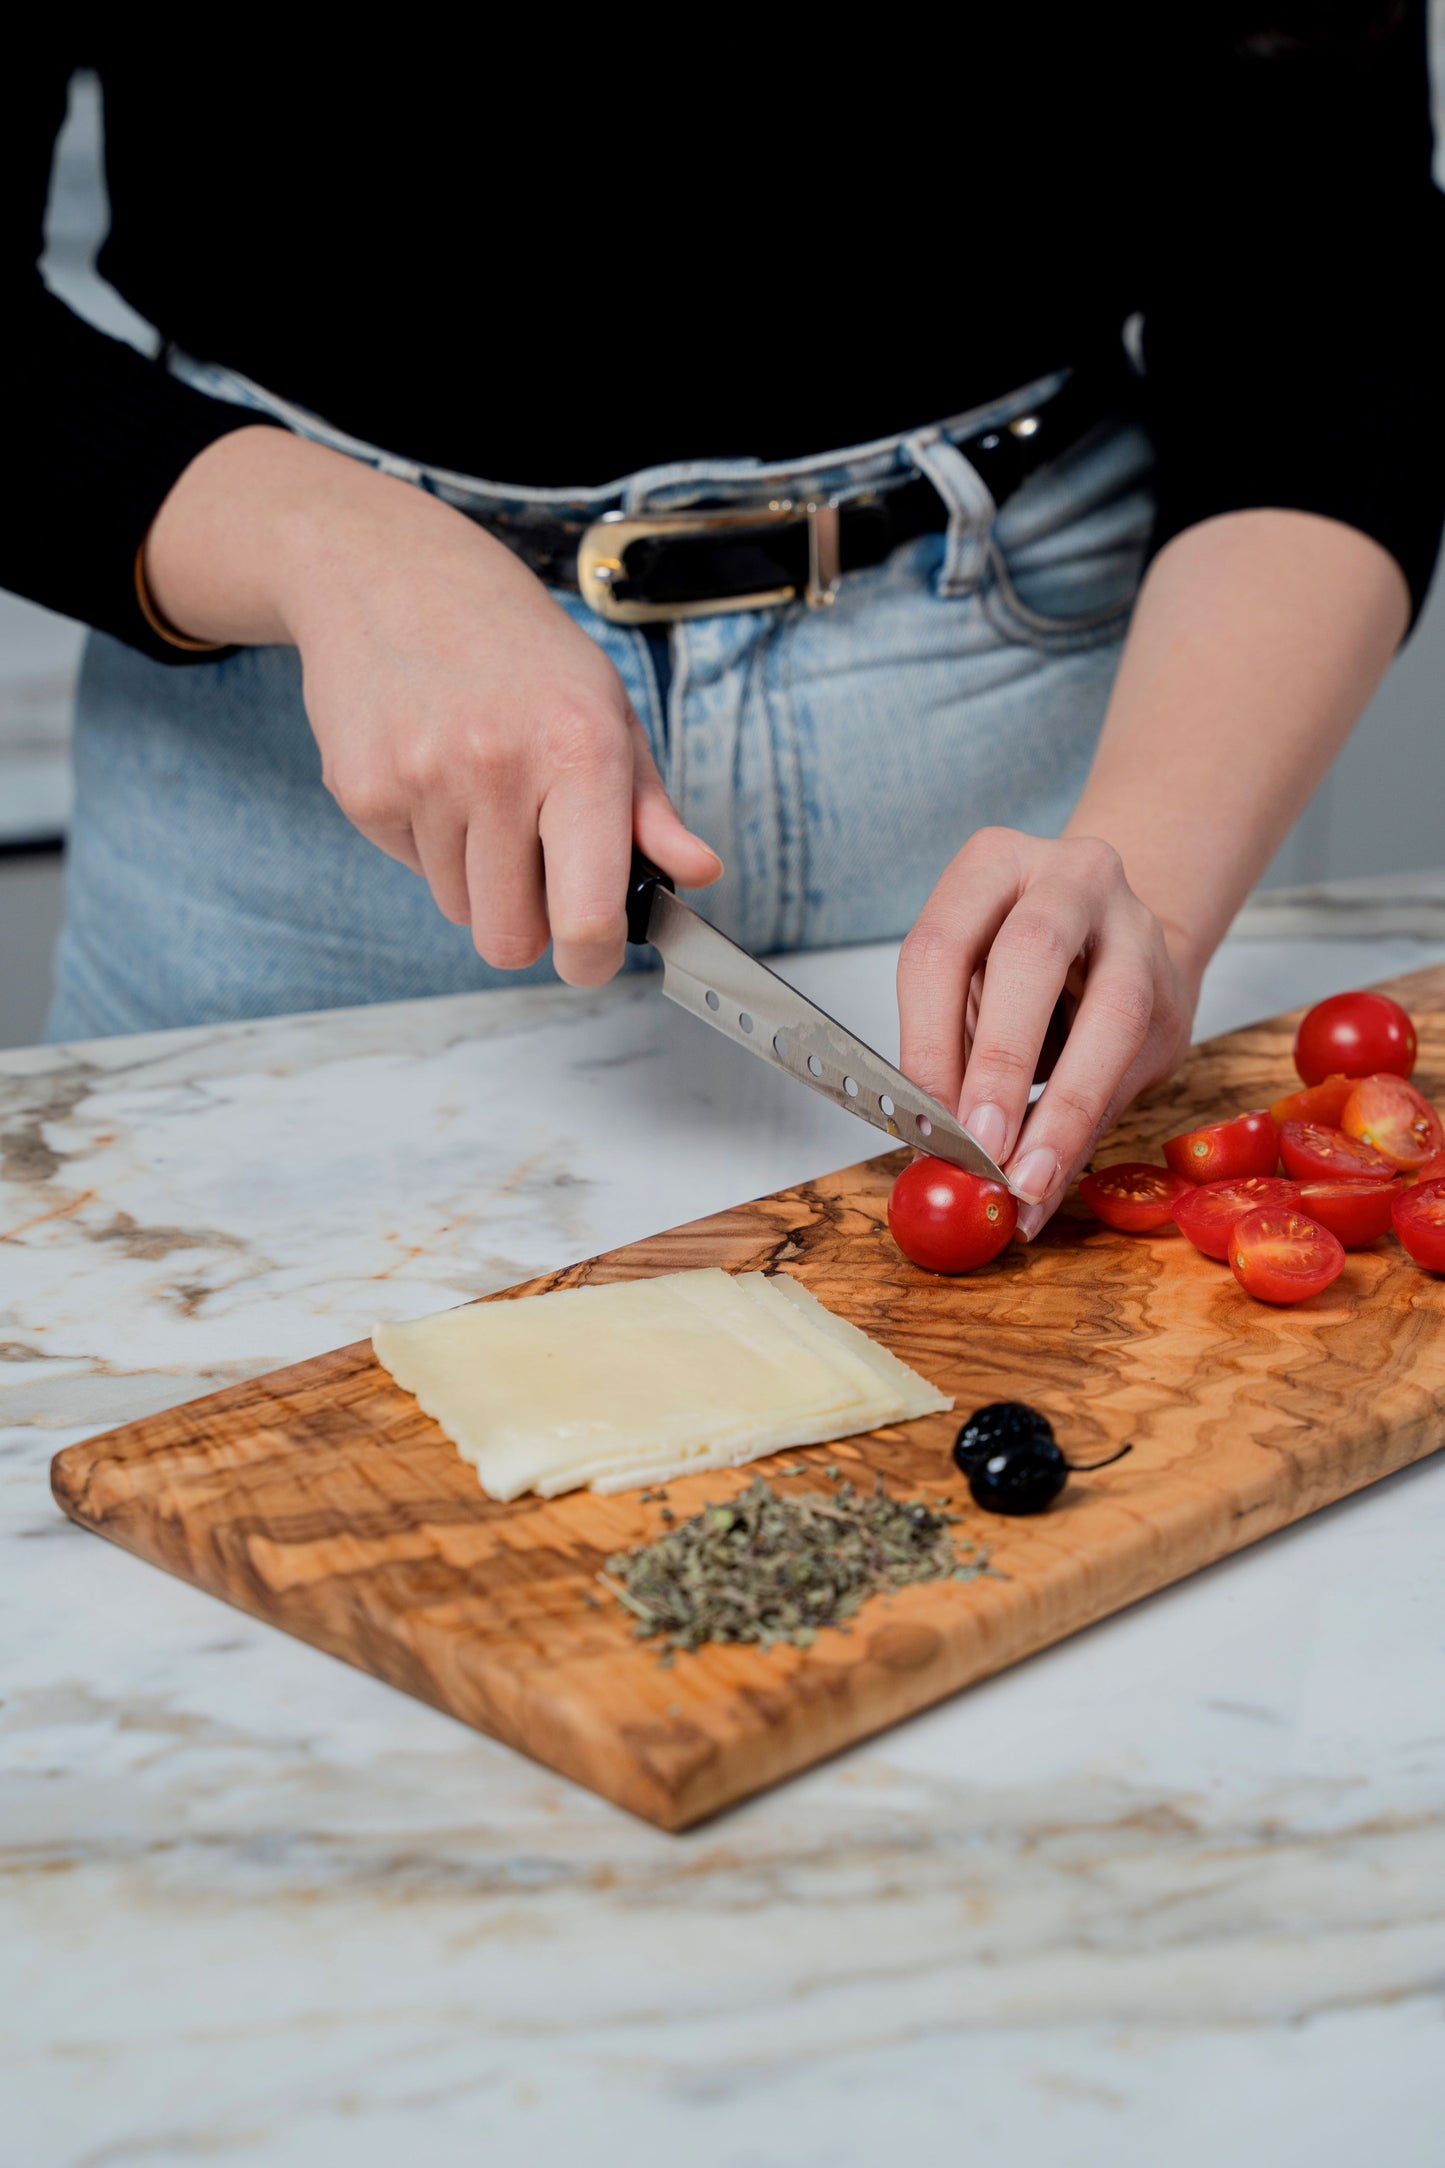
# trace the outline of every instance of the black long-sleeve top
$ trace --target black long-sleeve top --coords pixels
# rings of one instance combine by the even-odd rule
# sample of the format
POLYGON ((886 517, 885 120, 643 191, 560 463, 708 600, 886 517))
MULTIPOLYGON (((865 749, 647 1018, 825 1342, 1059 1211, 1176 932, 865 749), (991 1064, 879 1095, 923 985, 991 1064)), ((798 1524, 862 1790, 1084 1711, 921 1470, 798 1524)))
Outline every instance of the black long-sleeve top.
POLYGON ((1213 513, 1267 504, 1326 514, 1374 536, 1401 564, 1419 609, 1445 515, 1445 405, 1436 315, 1442 280, 1441 200, 1432 186, 1424 0, 1332 0, 1310 7, 1146 7, 907 12, 886 17, 473 13, 473 28, 396 21, 388 43, 308 35, 163 45, 122 16, 62 10, 0 82, 0 583, 174 662, 140 617, 132 582, 136 547, 174 480, 205 444, 248 419, 80 321, 44 288, 37 268, 51 155, 74 66, 100 73, 112 223, 98 269, 169 341, 234 368, 358 436, 414 458, 517 485, 595 484, 660 461, 718 456, 789 457, 860 442, 956 413, 1115 341, 1126 317, 1141 314, 1160 500, 1154 547, 1213 513))

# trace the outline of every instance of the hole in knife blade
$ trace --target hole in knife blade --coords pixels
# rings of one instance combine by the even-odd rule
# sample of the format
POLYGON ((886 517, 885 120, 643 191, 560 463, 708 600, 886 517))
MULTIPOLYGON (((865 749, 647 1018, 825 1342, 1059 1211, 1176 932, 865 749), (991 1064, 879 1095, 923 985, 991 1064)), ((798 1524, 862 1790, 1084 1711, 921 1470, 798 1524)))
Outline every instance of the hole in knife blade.
POLYGON ((889 1095, 881 1094, 879 1100, 880 1111, 887 1117, 891 1119, 895 1112, 894 1103, 889 1095))
POLYGON ((816 1078, 820 1078, 823 1073, 823 1065, 820 1059, 815 1055, 809 1055, 807 1062, 808 1071, 816 1078))
POLYGON ((705 1001, 708 1008, 716 1013, 720 1007, 720 999, 716 991, 708 990, 705 995, 705 1001))
POLYGON ((843 1087, 846 1094, 851 1098, 856 1098, 859 1093, 859 1087, 855 1079, 850 1076, 845 1075, 843 1079, 843 1087))
POLYGON ((786 1044, 782 1033, 776 1033, 772 1042, 774 1052, 780 1061, 786 1062, 788 1058, 786 1044))
POLYGON ((740 1012, 738 1020, 740 1026, 744 1033, 751 1034, 754 1028, 752 1016, 745 1012, 740 1012))
POLYGON ((925 1137, 932 1134, 932 1122, 926 1115, 918 1115, 915 1120, 919 1133, 925 1137))

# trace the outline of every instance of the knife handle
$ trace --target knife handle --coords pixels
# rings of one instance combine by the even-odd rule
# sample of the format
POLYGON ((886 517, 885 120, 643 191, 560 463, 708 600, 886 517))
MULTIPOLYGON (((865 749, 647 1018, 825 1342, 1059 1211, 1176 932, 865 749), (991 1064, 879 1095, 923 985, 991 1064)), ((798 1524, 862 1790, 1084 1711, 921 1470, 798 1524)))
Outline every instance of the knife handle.
POLYGON ((627 939, 633 945, 645 945, 648 939, 648 928, 654 896, 659 885, 671 892, 675 890, 674 882, 633 845, 626 901, 627 939))

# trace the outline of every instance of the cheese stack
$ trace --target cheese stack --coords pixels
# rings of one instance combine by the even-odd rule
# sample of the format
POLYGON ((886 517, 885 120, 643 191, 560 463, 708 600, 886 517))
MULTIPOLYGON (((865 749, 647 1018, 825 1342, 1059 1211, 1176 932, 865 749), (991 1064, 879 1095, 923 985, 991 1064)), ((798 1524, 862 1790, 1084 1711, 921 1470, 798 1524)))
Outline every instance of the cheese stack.
POLYGON ((475 1465, 485 1492, 502 1501, 532 1490, 550 1497, 583 1485, 607 1493, 744 1463, 766 1454, 830 1440, 952 1407, 952 1401, 789 1277, 705 1269, 451 1310, 408 1323, 377 1325, 371 1337, 377 1359, 475 1465))

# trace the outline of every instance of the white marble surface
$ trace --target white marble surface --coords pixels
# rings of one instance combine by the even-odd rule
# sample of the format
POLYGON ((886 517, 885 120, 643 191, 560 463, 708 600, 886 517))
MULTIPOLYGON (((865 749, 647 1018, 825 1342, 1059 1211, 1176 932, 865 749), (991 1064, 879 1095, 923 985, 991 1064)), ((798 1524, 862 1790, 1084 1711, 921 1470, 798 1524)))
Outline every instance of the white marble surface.
MULTIPOLYGON (((875 2163, 900 2143, 1031 2168, 1206 2168, 1229 2158, 1276 2168, 1434 2168, 1445 2153, 1445 1638, 1439 1621, 1445 1463, 1422 1465, 686 1837, 666 1837, 380 1685, 243 1618, 69 1526, 47 1497, 48 1455, 73 1438, 252 1371, 858 1156, 869 1133, 704 1031, 639 980, 594 996, 542 991, 0 1056, 0 2161, 30 2168, 166 2168, 203 2158, 281 2168, 572 2162, 806 2168, 875 2163)), ((1440 940, 1274 941, 1255 932, 1216 963, 1200 1020, 1204 1031, 1445 955, 1440 940)), ((800 962, 805 989, 891 1049, 891 952, 871 949, 800 962)))

